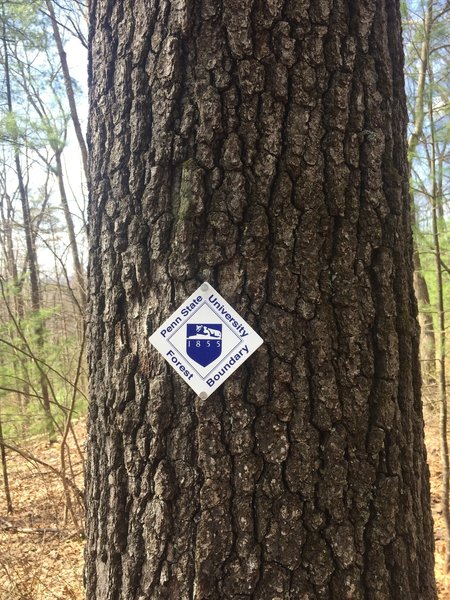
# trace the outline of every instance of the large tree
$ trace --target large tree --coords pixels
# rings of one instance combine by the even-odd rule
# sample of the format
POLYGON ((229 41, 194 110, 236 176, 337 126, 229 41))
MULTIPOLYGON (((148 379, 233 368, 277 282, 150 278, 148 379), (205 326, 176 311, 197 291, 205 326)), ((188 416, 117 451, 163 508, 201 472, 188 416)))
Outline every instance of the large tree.
POLYGON ((93 0, 90 5, 90 365, 91 395, 87 492, 87 599, 198 600, 435 599, 432 525, 420 395, 417 312, 413 291, 402 48, 399 8, 397 0, 234 0, 212 1, 93 0), (263 336, 266 344, 215 393, 202 401, 148 344, 148 336, 206 278, 263 336))

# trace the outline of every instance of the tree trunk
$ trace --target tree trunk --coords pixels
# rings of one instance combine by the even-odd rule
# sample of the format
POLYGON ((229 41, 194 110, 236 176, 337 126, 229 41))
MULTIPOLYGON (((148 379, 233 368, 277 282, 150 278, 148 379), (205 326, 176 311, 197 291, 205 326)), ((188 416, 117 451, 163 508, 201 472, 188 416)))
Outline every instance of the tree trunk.
POLYGON ((53 35, 57 48, 63 74, 66 93, 69 105, 70 113, 81 154, 84 173, 87 179, 88 173, 88 160, 86 144, 83 134, 76 104, 74 89, 67 60, 66 52, 65 52, 54 9, 52 0, 46 0, 45 3, 47 7, 52 25, 53 35))
POLYGON ((422 267, 417 242, 414 242, 414 286, 419 305, 420 345, 421 369, 423 380, 425 384, 435 384, 436 380, 436 370, 435 366, 436 356, 436 339, 430 300, 427 283, 422 271, 422 267))
POLYGON ((63 208, 69 239, 71 251, 76 277, 78 287, 78 291, 80 299, 80 303, 84 316, 84 311, 86 304, 86 289, 83 269, 79 254, 72 215, 69 208, 65 187, 61 157, 62 149, 56 149, 55 154, 56 169, 55 169, 59 187, 61 204, 63 208))
MULTIPOLYGON (((23 220, 23 227, 25 236, 31 293, 31 302, 33 313, 38 314, 41 308, 39 286, 37 256, 33 236, 30 208, 21 165, 18 139, 13 139, 15 163, 19 194, 21 204, 23 220)), ((42 403, 46 421, 46 427, 50 443, 56 442, 56 435, 53 418, 51 411, 49 392, 46 378, 41 371, 40 378, 40 385, 42 393, 42 403)), ((6 87, 7 105, 9 111, 12 116, 14 115, 9 67, 7 42, 6 37, 5 24, 3 24, 3 29, 4 71, 6 87)), ((40 322, 36 328, 37 347, 42 348, 43 344, 43 327, 40 322)))
MULTIPOLYGON (((417 241, 413 238, 414 268, 414 285, 419 305, 419 321, 421 330, 420 349, 422 372, 424 381, 429 384, 435 382, 436 371, 435 367, 436 349, 435 334, 427 283, 422 271, 420 254, 417 241)), ((414 127, 408 142, 408 158, 411 165, 416 153, 417 147, 423 134, 426 78, 430 55, 430 43, 433 18, 433 0, 427 0, 426 8, 424 17, 423 36, 421 47, 417 88, 414 111, 414 127)), ((415 226, 415 198, 411 192, 413 225, 415 226)))
MULTIPOLYGON (((31 307, 36 314, 41 310, 41 304, 39 290, 39 282, 37 258, 33 237, 33 230, 31 220, 30 206, 28 202, 28 195, 25 186, 20 158, 18 138, 12 140, 14 147, 14 156, 20 200, 22 207, 23 226, 27 252, 27 258, 30 277, 31 299, 31 307)), ((40 374, 40 384, 42 392, 42 406, 44 410, 45 420, 49 441, 51 444, 56 442, 56 435, 55 426, 52 413, 50 406, 50 399, 46 377, 42 371, 40 374)), ((8 109, 12 116, 14 115, 13 108, 8 56, 8 50, 6 38, 5 26, 3 23, 3 35, 4 65, 6 89, 6 97, 8 109)), ((43 343, 43 326, 40 322, 36 328, 36 339, 38 347, 42 349, 43 343)))
MULTIPOLYGON (((13 283, 12 292, 9 297, 3 298, 5 304, 9 305, 11 312, 12 310, 20 323, 25 315, 25 310, 23 292, 23 278, 19 277, 14 247, 13 232, 13 220, 14 212, 12 208, 11 198, 4 189, 0 203, 1 225, 3 234, 2 239, 2 243, 4 247, 7 278, 13 283), (2 205, 4 199, 6 207, 2 205)), ((23 357, 18 353, 14 351, 13 369, 16 380, 19 380, 18 373, 21 369, 23 393, 17 392, 17 401, 22 417, 22 435, 24 439, 27 434, 29 426, 29 416, 27 412, 29 401, 29 389, 26 366, 23 361, 23 357)))
POLYGON ((247 0, 150 3, 139 0, 98 0, 90 3, 90 273, 89 358, 91 395, 88 450, 86 583, 88 600, 232 600, 330 600, 430 600, 436 598, 433 570, 433 538, 420 392, 417 311, 414 295, 400 17, 397 2, 251 2, 247 0), (266 343, 208 400, 198 399, 148 343, 148 336, 206 278, 262 336, 266 343))
MULTIPOLYGON (((431 139, 430 148, 430 174, 432 190, 431 195, 433 247, 434 248, 436 287, 437 297, 438 351, 436 363, 436 370, 440 411, 440 437, 442 477, 441 508, 446 530, 445 539, 446 547, 444 568, 447 574, 450 570, 450 507, 449 503, 450 481, 450 464, 448 440, 448 408, 446 388, 446 330, 444 296, 444 290, 441 261, 441 243, 442 231, 440 227, 439 215, 442 198, 439 194, 440 190, 438 175, 436 171, 436 153, 437 145, 436 132, 433 108, 433 98, 430 93, 428 106, 429 110, 431 139)), ((430 90, 435 89, 433 72, 430 64, 429 75, 430 90)))
POLYGON ((4 443, 2 420, 1 413, 0 415, 0 451, 2 467, 3 481, 4 488, 5 492, 5 497, 7 509, 7 513, 12 514, 13 512, 13 507, 10 490, 9 483, 8 471, 7 466, 6 453, 4 443))

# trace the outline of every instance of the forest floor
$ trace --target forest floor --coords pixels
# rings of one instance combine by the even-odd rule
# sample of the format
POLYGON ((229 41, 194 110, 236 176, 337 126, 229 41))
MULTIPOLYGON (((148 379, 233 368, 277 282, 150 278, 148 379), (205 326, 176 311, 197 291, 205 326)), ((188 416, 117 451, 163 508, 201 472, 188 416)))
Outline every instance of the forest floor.
POLYGON ((441 508, 442 471, 440 453, 440 428, 438 411, 427 415, 425 428, 428 463, 430 470, 431 492, 431 503, 434 522, 435 552, 435 570, 438 595, 438 600, 450 600, 450 575, 445 575, 445 526, 441 508))
MULTIPOLYGON (((38 465, 11 451, 6 455, 14 514, 6 514, 3 484, 0 497, 0 600, 83 600, 83 556, 84 542, 67 511, 64 488, 61 478, 52 469, 61 470, 60 444, 49 446, 42 439, 22 449, 46 464, 38 465)), ((83 490, 83 464, 73 438, 69 435, 70 462, 77 486, 83 490)), ((84 422, 80 422, 74 427, 79 445, 83 446, 86 435, 84 422)), ((81 506, 71 493, 74 513, 81 529, 83 516, 81 506)))
MULTIPOLYGON (((60 469, 60 446, 49 447, 43 440, 28 446, 27 451, 49 466, 35 465, 17 454, 9 452, 7 457, 14 514, 6 514, 3 490, 0 499, 0 600, 83 600, 83 554, 84 542, 70 518, 65 519, 66 507, 64 488, 60 477, 51 471, 51 467, 60 469)), ((450 578, 444 576, 444 525, 440 508, 441 473, 439 443, 439 425, 437 415, 427 418, 426 429, 428 457, 431 475, 432 505, 435 524, 436 558, 436 575, 440 600, 450 600, 450 578)), ((77 485, 82 488, 83 470, 81 460, 72 438, 69 442, 72 469, 76 476, 77 485)), ((84 422, 75 426, 78 443, 83 445, 85 437, 84 422)), ((82 515, 79 508, 74 514, 82 524, 82 515)))

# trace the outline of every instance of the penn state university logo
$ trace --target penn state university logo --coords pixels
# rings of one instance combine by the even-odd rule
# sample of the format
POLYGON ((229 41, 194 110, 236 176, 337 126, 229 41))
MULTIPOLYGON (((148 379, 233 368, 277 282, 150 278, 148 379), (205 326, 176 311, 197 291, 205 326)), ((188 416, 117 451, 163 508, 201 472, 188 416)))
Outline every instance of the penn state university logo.
POLYGON ((222 349, 222 324, 187 324, 187 330, 186 347, 188 356, 203 367, 207 366, 213 362, 221 355, 222 349))

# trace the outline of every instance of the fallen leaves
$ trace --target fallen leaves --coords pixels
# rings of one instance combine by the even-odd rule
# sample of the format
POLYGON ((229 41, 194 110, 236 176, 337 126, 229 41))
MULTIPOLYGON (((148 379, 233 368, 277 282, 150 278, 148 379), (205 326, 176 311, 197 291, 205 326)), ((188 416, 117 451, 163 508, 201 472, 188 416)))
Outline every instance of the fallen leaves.
MULTIPOLYGON (((7 460, 14 514, 7 514, 4 499, 0 497, 1 506, 0 519, 0 598, 10 600, 82 600, 84 596, 82 580, 84 542, 68 512, 63 484, 56 471, 60 469, 60 449, 58 445, 48 446, 41 441, 29 447, 26 451, 40 459, 41 465, 9 451, 7 460)), ((69 442, 70 456, 77 486, 83 488, 83 472, 81 459, 69 442)), ((85 437, 85 426, 80 422, 76 427, 77 438, 81 442, 85 437)), ((78 518, 81 523, 83 518, 80 505, 77 506, 78 518)))
MULTIPOLYGON (((2 508, 0 512, 0 598, 7 600, 83 600, 83 556, 84 542, 68 514, 62 481, 54 470, 60 468, 58 445, 50 447, 41 442, 32 446, 30 452, 53 467, 49 469, 31 462, 16 454, 8 453, 8 464, 14 513, 7 516, 4 498, 0 498, 2 508)), ((440 503, 441 475, 438 414, 433 413, 427 416, 426 431, 427 450, 431 477, 431 499, 435 528, 435 541, 436 575, 439 600, 450 600, 450 581, 444 572, 445 532, 440 503)), ((75 451, 71 451, 72 467, 76 475, 76 485, 83 489, 83 471, 81 461, 75 451)), ((81 445, 85 437, 84 423, 80 423, 75 428, 78 441, 81 445)), ((81 513, 77 516, 82 522, 83 517, 81 513)))

